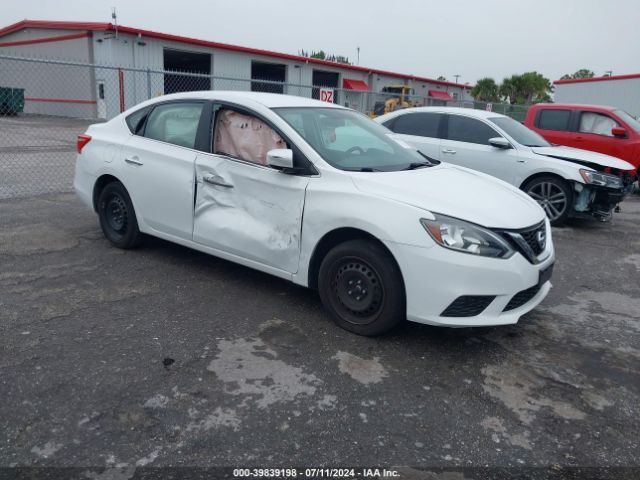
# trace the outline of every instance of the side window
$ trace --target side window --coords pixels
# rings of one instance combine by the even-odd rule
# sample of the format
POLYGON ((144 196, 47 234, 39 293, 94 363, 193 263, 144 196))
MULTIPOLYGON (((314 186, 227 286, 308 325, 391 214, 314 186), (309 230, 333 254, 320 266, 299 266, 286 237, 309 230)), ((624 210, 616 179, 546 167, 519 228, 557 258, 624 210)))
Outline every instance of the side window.
POLYGON ((159 105, 152 110, 147 120, 145 129, 144 136, 148 138, 158 140, 180 146, 194 149, 197 130, 203 106, 201 103, 192 103, 172 103, 159 105))
POLYGON ((480 121, 472 118, 458 115, 449 115, 448 122, 448 139, 458 141, 477 144, 489 145, 488 139, 500 136, 497 132, 487 125, 480 121))
POLYGON ((579 132, 608 136, 613 136, 611 130, 619 125, 614 119, 604 114, 593 112, 582 112, 580 119, 579 132))
POLYGON ((570 110, 550 109, 542 109, 539 114, 537 125, 538 128, 547 130, 568 131, 571 112, 570 110))
POLYGON ((144 107, 132 113, 126 117, 126 122, 129 129, 133 134, 139 134, 142 126, 147 115, 151 107, 144 107))
POLYGON ((287 148, 286 143, 278 133, 261 120, 253 116, 223 108, 217 111, 215 121, 213 141, 213 152, 260 165, 266 165, 266 153, 273 149, 287 148))
POLYGON ((438 136, 438 130, 441 114, 435 113, 409 113, 396 118, 391 128, 395 133, 419 136, 437 138, 438 136))

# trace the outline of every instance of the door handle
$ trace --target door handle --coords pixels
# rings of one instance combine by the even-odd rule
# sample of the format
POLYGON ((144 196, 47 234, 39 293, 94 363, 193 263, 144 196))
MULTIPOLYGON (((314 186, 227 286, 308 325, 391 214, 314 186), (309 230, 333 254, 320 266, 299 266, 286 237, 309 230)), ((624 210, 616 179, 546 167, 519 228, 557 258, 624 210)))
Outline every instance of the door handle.
POLYGON ((209 184, 228 188, 232 188, 235 186, 231 184, 226 182, 225 182, 223 178, 219 175, 207 174, 202 177, 203 181, 209 184))
POLYGON ((441 152, 445 154, 455 154, 457 153, 456 150, 450 149, 442 149, 441 152))
POLYGON ((142 166, 143 165, 143 161, 142 163, 137 156, 132 156, 134 157, 125 158, 125 162, 130 164, 138 166, 142 166))

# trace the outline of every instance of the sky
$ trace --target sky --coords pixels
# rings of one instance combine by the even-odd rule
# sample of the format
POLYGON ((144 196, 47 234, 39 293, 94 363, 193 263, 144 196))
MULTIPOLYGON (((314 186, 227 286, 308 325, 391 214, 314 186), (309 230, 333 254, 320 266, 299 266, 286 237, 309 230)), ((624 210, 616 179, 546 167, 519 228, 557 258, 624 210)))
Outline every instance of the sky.
POLYGON ((360 46, 360 65, 403 73, 436 78, 441 75, 453 82, 458 74, 460 83, 472 83, 481 78, 489 76, 499 81, 512 74, 535 70, 553 80, 582 68, 592 69, 598 76, 612 70, 614 75, 640 72, 640 2, 636 0, 452 0, 445 1, 419 0, 322 0, 315 2, 304 0, 185 0, 167 2, 162 0, 1 0, 0 28, 25 18, 43 20, 111 21, 111 7, 116 7, 119 24, 128 26, 226 43, 295 54, 301 49, 308 51, 319 50, 348 57, 355 64, 360 46))

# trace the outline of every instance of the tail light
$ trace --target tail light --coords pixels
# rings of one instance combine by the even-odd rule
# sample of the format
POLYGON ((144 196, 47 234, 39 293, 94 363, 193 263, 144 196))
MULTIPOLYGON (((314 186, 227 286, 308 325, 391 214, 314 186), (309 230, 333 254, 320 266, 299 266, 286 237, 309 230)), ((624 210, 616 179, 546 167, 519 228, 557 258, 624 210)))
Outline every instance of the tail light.
POLYGON ((76 149, 78 154, 80 154, 81 153, 83 148, 91 141, 92 137, 88 135, 84 134, 80 134, 77 138, 76 149))

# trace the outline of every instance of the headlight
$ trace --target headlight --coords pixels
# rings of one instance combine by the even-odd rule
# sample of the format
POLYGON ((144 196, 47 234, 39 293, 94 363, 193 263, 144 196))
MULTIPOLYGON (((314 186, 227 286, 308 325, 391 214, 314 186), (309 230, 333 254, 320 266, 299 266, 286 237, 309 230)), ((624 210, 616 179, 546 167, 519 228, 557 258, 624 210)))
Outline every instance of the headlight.
POLYGON ((421 223, 433 239, 437 243, 443 247, 461 252, 482 256, 497 258, 509 258, 515 251, 506 241, 493 232, 482 227, 454 218, 438 214, 434 214, 435 220, 420 219, 421 223))
POLYGON ((582 177, 586 184, 609 187, 614 188, 622 188, 622 181, 620 177, 614 175, 602 173, 590 170, 580 169, 579 171, 582 177))

